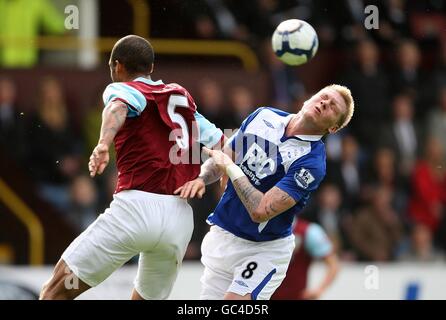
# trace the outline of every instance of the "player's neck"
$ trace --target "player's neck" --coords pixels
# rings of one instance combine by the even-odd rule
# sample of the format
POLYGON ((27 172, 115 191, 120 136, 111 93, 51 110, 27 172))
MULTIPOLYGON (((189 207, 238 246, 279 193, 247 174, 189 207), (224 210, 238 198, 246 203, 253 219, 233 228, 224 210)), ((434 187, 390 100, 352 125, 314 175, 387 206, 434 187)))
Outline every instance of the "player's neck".
POLYGON ((288 124, 286 128, 286 136, 305 135, 324 135, 323 131, 321 133, 319 129, 313 127, 306 121, 305 120, 301 113, 296 113, 291 119, 288 124))
POLYGON ((150 75, 146 74, 139 73, 141 74, 136 74, 128 75, 124 81, 122 82, 129 82, 133 81, 138 78, 142 77, 143 78, 147 78, 145 79, 151 80, 151 79, 150 75))

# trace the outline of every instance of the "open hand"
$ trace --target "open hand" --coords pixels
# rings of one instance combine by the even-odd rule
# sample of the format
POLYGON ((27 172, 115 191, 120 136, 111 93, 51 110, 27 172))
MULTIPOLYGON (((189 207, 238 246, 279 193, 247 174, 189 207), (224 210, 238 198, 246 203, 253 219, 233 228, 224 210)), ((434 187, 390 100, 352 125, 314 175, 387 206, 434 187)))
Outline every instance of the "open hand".
POLYGON ((196 178, 195 180, 189 181, 179 188, 174 191, 174 194, 179 194, 181 198, 185 199, 189 198, 193 198, 196 196, 201 199, 203 195, 205 192, 205 184, 202 178, 196 178))
POLYGON ((90 175, 92 177, 93 177, 97 174, 101 175, 108 164, 109 160, 109 148, 107 145, 103 144, 98 144, 94 149, 91 156, 90 155, 90 160, 88 164, 90 175))

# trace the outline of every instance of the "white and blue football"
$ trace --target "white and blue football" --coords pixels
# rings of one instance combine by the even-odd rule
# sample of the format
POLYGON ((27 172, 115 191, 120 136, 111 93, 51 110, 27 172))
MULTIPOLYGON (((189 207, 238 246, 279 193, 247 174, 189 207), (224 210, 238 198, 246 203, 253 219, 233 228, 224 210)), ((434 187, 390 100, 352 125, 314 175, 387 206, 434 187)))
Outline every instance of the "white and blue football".
POLYGON ((275 54, 280 60, 289 65, 296 66, 301 65, 309 61, 316 53, 318 49, 318 37, 316 32, 310 24, 302 20, 296 19, 289 19, 291 20, 286 20, 280 23, 274 32, 272 39, 272 47, 275 54))

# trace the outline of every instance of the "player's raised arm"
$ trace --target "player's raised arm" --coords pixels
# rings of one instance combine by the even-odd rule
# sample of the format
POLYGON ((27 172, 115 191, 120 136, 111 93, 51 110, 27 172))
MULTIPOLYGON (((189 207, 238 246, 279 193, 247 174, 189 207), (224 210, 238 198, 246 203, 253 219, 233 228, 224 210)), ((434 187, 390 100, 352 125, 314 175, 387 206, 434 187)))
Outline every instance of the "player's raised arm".
MULTIPOLYGON (((189 181, 179 188, 174 191, 174 194, 178 194, 182 198, 193 198, 196 196, 200 199, 205 192, 205 186, 218 181, 223 176, 224 172, 221 172, 214 162, 212 158, 209 158, 202 164, 199 177, 191 181, 189 181)), ((232 154, 232 150, 228 147, 224 147, 228 140, 221 130, 199 113, 195 111, 195 119, 197 122, 199 130, 200 143, 209 148, 217 150, 221 150, 223 148, 228 154, 232 154)))
MULTIPOLYGON (((273 188, 261 196, 260 200, 256 208, 250 212, 250 216, 254 222, 261 223, 269 220, 293 207, 297 202, 286 192, 276 187, 273 188)), ((240 189, 240 194, 245 188, 244 184, 241 180, 240 182, 234 185, 238 195, 239 193, 238 189, 240 189)), ((246 178, 247 182, 250 183, 248 179, 246 178)), ((262 193, 256 189, 259 193, 262 193)), ((254 202, 254 207, 256 204, 254 202)))
POLYGON ((276 187, 274 187, 266 193, 263 193, 254 187, 240 168, 233 161, 231 157, 221 151, 204 148, 205 152, 209 154, 213 160, 216 167, 218 167, 220 174, 227 173, 233 184, 237 194, 247 210, 253 221, 257 223, 261 223, 266 221, 289 209, 295 205, 296 201, 284 191, 276 187))
MULTIPOLYGON (((211 157, 208 159, 203 163, 199 177, 203 180, 206 185, 211 184, 219 180, 225 173, 216 163, 214 159, 214 158, 211 157)), ((233 159, 234 155, 233 151, 228 147, 227 146, 223 148, 223 152, 231 158, 233 159)), ((215 148, 214 150, 219 150, 219 148, 215 148)))
MULTIPOLYGON (((211 157, 202 164, 200 174, 197 178, 193 180, 188 182, 176 190, 175 190, 174 194, 178 194, 182 198, 192 198, 196 197, 201 198, 205 192, 205 186, 211 184, 217 181, 223 176, 225 172, 221 170, 212 157, 211 157)), ((233 153, 232 149, 226 146, 223 150, 228 156, 233 157, 233 153)), ((214 146, 215 150, 220 150, 221 146, 219 143, 214 146)), ((222 138, 223 143, 226 139, 224 135, 222 138)))

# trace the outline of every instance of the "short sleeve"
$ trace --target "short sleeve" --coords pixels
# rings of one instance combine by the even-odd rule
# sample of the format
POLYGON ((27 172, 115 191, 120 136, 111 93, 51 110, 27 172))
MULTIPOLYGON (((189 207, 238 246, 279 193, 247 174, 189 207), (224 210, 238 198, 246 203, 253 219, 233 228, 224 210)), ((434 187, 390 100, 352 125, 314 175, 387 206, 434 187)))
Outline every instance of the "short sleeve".
POLYGON ((205 146, 211 148, 217 144, 221 139, 223 135, 223 132, 207 119, 202 115, 196 111, 194 115, 199 129, 199 142, 205 146))
POLYGON ((306 198, 310 193, 317 189, 325 174, 323 170, 315 163, 313 163, 304 156, 292 163, 284 177, 275 186, 288 193, 297 203, 303 198, 306 198))
POLYGON ((132 117, 139 116, 145 108, 147 104, 147 100, 141 92, 134 88, 126 84, 122 83, 112 83, 106 87, 103 96, 104 106, 106 106, 111 102, 115 100, 119 100, 127 104, 128 108, 128 112, 127 117, 132 117))
POLYGON ((313 223, 309 225, 305 235, 304 245, 306 250, 312 257, 317 258, 322 258, 330 254, 333 249, 331 242, 322 227, 313 223))

